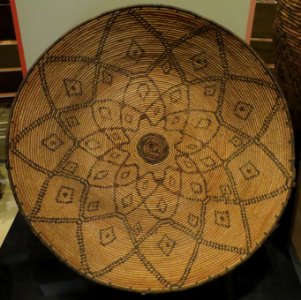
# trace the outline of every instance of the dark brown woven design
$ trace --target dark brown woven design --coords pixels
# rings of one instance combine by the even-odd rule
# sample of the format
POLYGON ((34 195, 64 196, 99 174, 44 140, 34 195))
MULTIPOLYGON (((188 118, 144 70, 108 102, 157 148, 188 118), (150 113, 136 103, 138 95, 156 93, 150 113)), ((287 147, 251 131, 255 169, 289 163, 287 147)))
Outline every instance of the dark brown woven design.
POLYGON ((228 271, 250 256, 262 243, 274 227, 287 201, 294 176, 293 161, 292 133, 285 102, 277 86, 257 56, 242 42, 223 28, 190 13, 171 8, 146 6, 128 8, 103 15, 80 26, 67 34, 48 50, 34 66, 20 89, 14 105, 9 136, 9 168, 12 184, 21 209, 34 231, 56 255, 74 269, 92 280, 115 287, 147 292, 158 292, 182 289, 203 283, 228 271))
POLYGON ((278 9, 274 24, 274 40, 276 51, 276 56, 275 56, 277 76, 279 82, 283 89, 294 119, 295 126, 301 129, 301 124, 299 120, 301 111, 301 100, 300 102, 301 94, 301 0, 280 0, 278 3, 278 9))

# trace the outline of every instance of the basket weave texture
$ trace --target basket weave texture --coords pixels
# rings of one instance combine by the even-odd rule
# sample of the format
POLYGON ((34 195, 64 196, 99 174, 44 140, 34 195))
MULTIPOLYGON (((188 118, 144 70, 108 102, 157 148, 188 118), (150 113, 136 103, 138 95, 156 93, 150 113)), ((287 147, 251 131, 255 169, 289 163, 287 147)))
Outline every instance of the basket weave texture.
POLYGON ((57 256, 83 275, 97 282, 121 288, 147 292, 160 292, 181 289, 201 284, 228 271, 250 256, 261 244, 274 227, 287 201, 294 176, 293 163, 292 131, 285 102, 277 86, 261 62, 248 46, 224 29, 198 16, 174 8, 145 6, 129 8, 111 12, 89 21, 69 32, 48 50, 36 63, 21 86, 14 104, 9 135, 8 165, 12 185, 21 210, 37 235, 57 256))
POLYGON ((301 95, 301 0, 280 0, 278 3, 278 9, 274 24, 275 60, 276 69, 278 80, 284 92, 293 116, 294 124, 297 128, 301 128, 301 124, 299 120, 299 116, 301 112, 301 103, 300 99, 301 95))

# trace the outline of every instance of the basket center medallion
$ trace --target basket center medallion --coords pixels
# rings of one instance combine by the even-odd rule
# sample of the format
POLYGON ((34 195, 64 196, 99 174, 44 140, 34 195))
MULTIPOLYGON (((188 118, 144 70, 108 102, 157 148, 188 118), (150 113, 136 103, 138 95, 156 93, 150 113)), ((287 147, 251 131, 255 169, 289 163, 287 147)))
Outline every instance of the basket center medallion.
POLYGON ((167 158, 169 151, 169 147, 167 143, 165 138, 161 135, 154 133, 150 133, 141 137, 137 145, 137 150, 139 154, 143 159, 145 161, 148 163, 152 164, 156 164, 161 162, 167 158))

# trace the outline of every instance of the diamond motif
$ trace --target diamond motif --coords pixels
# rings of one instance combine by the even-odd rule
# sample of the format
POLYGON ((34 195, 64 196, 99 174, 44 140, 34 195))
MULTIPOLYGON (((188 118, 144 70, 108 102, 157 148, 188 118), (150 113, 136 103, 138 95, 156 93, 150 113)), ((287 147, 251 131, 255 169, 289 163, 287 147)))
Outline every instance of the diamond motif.
POLYGON ((93 150, 100 148, 101 145, 100 144, 96 139, 90 139, 86 141, 85 144, 85 145, 88 149, 93 150))
POLYGON ((141 187, 142 187, 142 191, 143 189, 144 191, 148 189, 149 185, 149 181, 148 180, 144 180, 141 187))
POLYGON ((133 120, 133 116, 130 114, 125 114, 124 117, 124 121, 130 124, 131 124, 133 120))
POLYGON ((100 241, 101 245, 106 246, 111 243, 116 239, 113 226, 111 226, 104 229, 100 230, 100 241))
POLYGON ((104 84, 111 85, 113 80, 113 75, 107 71, 103 71, 102 74, 102 81, 104 84))
POLYGON ((134 61, 137 62, 141 59, 144 53, 144 51, 142 47, 133 39, 129 48, 128 47, 127 56, 128 57, 134 61))
POLYGON ((220 188, 221 193, 225 196, 229 195, 233 194, 232 193, 231 189, 229 185, 221 185, 220 188))
POLYGON ((230 227, 230 219, 229 212, 227 211, 215 211, 215 223, 216 225, 228 228, 230 227))
POLYGON ((200 70, 207 67, 207 62, 206 53, 203 51, 201 51, 201 52, 191 58, 192 63, 193 65, 193 69, 196 71, 200 70))
POLYGON ((119 152, 115 151, 111 151, 109 155, 112 159, 116 159, 121 157, 121 154, 119 152))
POLYGON ((165 233, 163 237, 158 243, 158 246, 159 248, 165 256, 169 256, 173 250, 176 244, 176 243, 173 239, 169 238, 165 233))
POLYGON ((172 125, 174 125, 178 123, 179 123, 180 119, 181 118, 177 115, 175 115, 174 114, 173 119, 171 122, 172 125))
POLYGON ((178 89, 174 91, 170 94, 170 102, 173 104, 178 102, 181 101, 182 97, 182 94, 181 89, 178 89))
POLYGON ((187 147, 188 149, 193 151, 197 149, 198 149, 198 145, 194 144, 190 143, 192 144, 188 144, 187 147))
POLYGON ((150 91, 150 89, 147 83, 140 83, 137 88, 137 93, 142 100, 145 100, 148 95, 150 91))
POLYGON ((168 74, 171 70, 172 68, 170 63, 168 59, 166 59, 166 61, 165 59, 161 65, 162 69, 164 73, 164 74, 168 74))
POLYGON ((49 150, 54 152, 63 145, 63 141, 55 134, 51 134, 50 136, 46 138, 41 141, 42 145, 46 147, 49 150))
POLYGON ((78 126, 80 124, 76 116, 73 116, 66 118, 66 122, 69 128, 70 126, 70 128, 78 126))
POLYGON ((256 177, 260 174, 259 170, 255 167, 253 163, 249 161, 246 164, 239 168, 240 171, 245 179, 248 180, 252 179, 256 177))
POLYGON ((123 179, 127 179, 129 177, 130 173, 130 171, 123 171, 122 173, 121 171, 120 178, 123 179))
POLYGON ((67 162, 63 169, 63 170, 68 172, 74 174, 76 170, 79 166, 77 163, 70 161, 68 162, 67 162))
POLYGON ((187 153, 191 153, 201 149, 203 146, 203 144, 198 140, 192 137, 185 135, 182 138, 181 143, 180 143, 176 145, 177 149, 181 152, 187 153))
POLYGON ((193 193, 198 194, 202 193, 203 189, 201 185, 201 184, 193 182, 191 184, 190 182, 191 191, 192 189, 193 193))
POLYGON ((109 162, 116 165, 120 165, 128 158, 129 154, 125 151, 123 151, 118 149, 114 149, 104 155, 103 159, 105 160, 103 161, 109 162))
POLYGON ((115 179, 116 184, 120 186, 126 185, 136 180, 137 172, 138 171, 136 166, 134 165, 130 166, 124 166, 121 168, 119 170, 115 179))
POLYGON ((178 156, 176 159, 177 162, 179 166, 184 172, 189 173, 193 173, 197 172, 197 169, 195 164, 190 158, 183 156, 178 156))
POLYGON ((114 143, 115 142, 116 143, 120 141, 121 140, 121 136, 116 132, 113 132, 111 135, 111 137, 114 143))
POLYGON ((107 120, 111 120, 112 118, 111 110, 107 107, 99 107, 99 111, 100 115, 101 118, 107 120))
POLYGON ((160 213, 165 213, 167 209, 167 205, 166 201, 162 198, 160 198, 156 207, 157 207, 160 213))
POLYGON ((107 171, 100 171, 98 172, 97 172, 93 179, 97 180, 98 179, 102 179, 108 176, 109 172, 107 171))
POLYGON ((186 157, 183 157, 183 163, 186 168, 186 169, 191 170, 195 170, 195 165, 192 160, 186 157))
POLYGON ((72 79, 65 79, 63 80, 67 95, 69 96, 67 97, 75 96, 79 96, 83 95, 82 85, 81 81, 72 79))
POLYGON ((168 181, 169 186, 171 187, 175 187, 176 185, 176 181, 174 177, 170 176, 170 177, 168 181))
POLYGON ((114 145, 109 138, 100 130, 99 131, 92 134, 79 141, 80 147, 95 157, 100 158, 107 152, 111 150, 114 146, 114 145))
POLYGON ((91 212, 99 210, 99 201, 92 201, 88 203, 87 211, 91 212))
POLYGON ((134 233, 137 237, 142 231, 142 227, 140 223, 138 222, 139 223, 135 223, 137 224, 133 227, 134 233))
POLYGON ((192 226, 192 227, 196 227, 198 225, 199 219, 198 217, 192 214, 189 214, 188 219, 188 224, 192 226))
POLYGON ((235 115, 239 118, 244 120, 248 119, 253 110, 253 106, 247 103, 243 102, 238 102, 235 107, 234 110, 234 115, 235 115))
POLYGON ((105 133, 109 138, 115 145, 119 145, 123 144, 128 143, 128 138, 127 136, 122 130, 118 129, 108 129, 110 130, 106 130, 105 133))
POLYGON ((56 197, 56 201, 59 203, 63 203, 66 204, 71 203, 73 202, 74 192, 75 192, 74 188, 67 187, 65 186, 61 186, 58 193, 56 197))
POLYGON ((201 162, 207 167, 212 167, 216 164, 215 160, 211 157, 210 156, 203 159, 201 159, 201 162))
POLYGON ((204 91, 204 96, 206 96, 211 97, 215 95, 216 89, 216 85, 214 84, 209 85, 205 86, 204 91))
POLYGON ((146 173, 142 178, 138 180, 137 185, 138 190, 141 197, 148 197, 157 187, 157 183, 154 178, 152 173, 146 173))
POLYGON ((121 199, 122 204, 123 208, 126 208, 130 206, 133 202, 133 196, 134 195, 130 194, 126 196, 121 199))
POLYGON ((200 119, 200 120, 195 127, 195 128, 208 129, 210 126, 212 122, 211 119, 200 119))
POLYGON ((159 105, 157 105, 153 107, 153 112, 154 116, 156 116, 161 113, 161 110, 159 105))
POLYGON ((240 147, 239 146, 243 145, 243 141, 239 136, 235 136, 233 137, 228 141, 236 147, 240 147))

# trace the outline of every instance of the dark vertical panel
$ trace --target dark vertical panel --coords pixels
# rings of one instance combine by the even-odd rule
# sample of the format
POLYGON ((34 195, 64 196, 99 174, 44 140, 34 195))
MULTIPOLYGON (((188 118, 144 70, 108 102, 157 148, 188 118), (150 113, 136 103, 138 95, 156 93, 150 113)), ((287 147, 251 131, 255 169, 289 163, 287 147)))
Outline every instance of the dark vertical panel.
POLYGON ((278 7, 274 4, 266 3, 257 3, 256 5, 254 19, 253 26, 252 37, 260 38, 269 38, 273 36, 273 29, 272 27, 274 20, 277 8, 278 7))
POLYGON ((18 88, 22 80, 22 72, 20 71, 14 71, 12 72, 0 72, 0 93, 4 93, 15 92, 18 88))
POLYGON ((12 16, 10 8, 11 7, 7 4, 0 4, 0 40, 14 40, 16 39, 13 25, 12 16))

